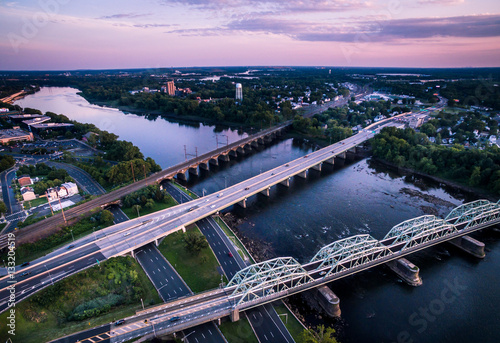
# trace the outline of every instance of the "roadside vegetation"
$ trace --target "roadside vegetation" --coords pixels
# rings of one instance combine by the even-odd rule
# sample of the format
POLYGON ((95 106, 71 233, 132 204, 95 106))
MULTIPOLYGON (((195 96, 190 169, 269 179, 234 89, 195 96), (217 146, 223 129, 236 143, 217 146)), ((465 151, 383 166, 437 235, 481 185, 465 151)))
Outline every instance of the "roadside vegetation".
MULTIPOLYGON (((141 309, 141 298, 146 306, 161 303, 161 299, 138 263, 132 257, 115 257, 74 275, 64 279, 32 296, 28 299, 16 305, 16 341, 28 343, 46 342, 81 330, 111 322, 117 319, 135 314, 135 311, 141 309)), ((8 312, 4 312, 0 317, 0 337, 7 337, 6 319, 8 312)))
POLYGON ((0 155, 0 172, 1 172, 10 168, 15 165, 15 159, 10 155, 0 155))
POLYGON ((303 335, 304 327, 289 310, 281 301, 277 304, 273 304, 274 308, 287 329, 290 333, 296 342, 301 342, 303 335))
POLYGON ((159 247, 160 252, 164 255, 171 264, 190 288, 195 293, 216 288, 221 284, 221 277, 217 269, 219 265, 205 238, 196 226, 191 226, 184 234, 181 230, 165 237, 159 247))

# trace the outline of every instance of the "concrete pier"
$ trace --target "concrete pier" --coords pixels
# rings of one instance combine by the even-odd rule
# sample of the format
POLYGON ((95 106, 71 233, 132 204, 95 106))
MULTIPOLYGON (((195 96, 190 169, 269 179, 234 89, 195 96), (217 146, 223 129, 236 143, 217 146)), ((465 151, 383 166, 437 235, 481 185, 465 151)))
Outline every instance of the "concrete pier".
POLYGON ((188 171, 190 174, 197 176, 199 175, 199 172, 197 167, 193 167, 195 168, 189 168, 188 171))
POLYGON ((232 150, 230 152, 229 150, 228 156, 231 157, 237 158, 238 157, 238 153, 236 151, 232 150))
POLYGON ((321 172, 322 164, 323 163, 320 163, 312 167, 310 168, 319 172, 321 172))
POLYGON ((270 188, 268 188, 264 190, 259 193, 263 195, 265 196, 268 197, 270 196, 270 188))
POLYGON ((485 254, 484 247, 485 249, 485 244, 467 235, 448 241, 452 244, 462 250, 478 258, 484 258, 485 254))
POLYGON ((207 170, 208 172, 209 168, 209 163, 200 163, 199 166, 200 169, 207 170))
POLYGON ((307 178, 307 171, 302 171, 304 172, 301 172, 295 175, 302 178, 305 179, 307 178))
POLYGON ((218 159, 216 158, 211 159, 209 160, 209 164, 217 166, 219 165, 218 159))
POLYGON ((334 165, 335 164, 335 160, 333 156, 332 158, 325 160, 323 163, 334 165))
POLYGON ((246 200, 248 199, 245 199, 243 200, 239 202, 238 201, 238 205, 239 205, 243 208, 245 209, 247 207, 246 204, 246 200))
POLYGON ((386 264, 389 268, 395 272, 401 279, 407 283, 412 286, 418 286, 422 285, 422 280, 419 275, 419 268, 408 260, 404 258, 399 258, 401 259, 394 260, 387 263, 386 264))
POLYGON ((252 141, 251 144, 252 147, 257 148, 259 147, 259 143, 256 141, 252 141))
POLYGON ((185 181, 187 180, 185 173, 178 173, 177 175, 177 179, 185 181))
POLYGON ((279 183, 281 185, 285 187, 290 187, 290 180, 289 178, 279 183))
POLYGON ((229 162, 230 160, 230 158, 229 153, 227 154, 223 154, 218 156, 218 159, 225 162, 229 162))
POLYGON ((246 155, 247 153, 244 148, 240 147, 237 148, 237 153, 242 155, 246 155))
POLYGON ((316 288, 316 298, 321 307, 324 309, 327 314, 331 317, 337 318, 341 316, 340 304, 340 300, 330 288, 325 285, 320 287, 316 288))
POLYGON ((238 309, 233 309, 235 310, 232 310, 230 314, 230 318, 231 322, 235 322, 239 320, 240 318, 238 309))

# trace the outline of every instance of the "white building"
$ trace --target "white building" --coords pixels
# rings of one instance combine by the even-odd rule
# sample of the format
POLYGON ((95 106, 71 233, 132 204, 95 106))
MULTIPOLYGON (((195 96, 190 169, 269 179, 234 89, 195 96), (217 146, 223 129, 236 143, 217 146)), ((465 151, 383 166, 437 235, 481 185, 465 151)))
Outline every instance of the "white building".
POLYGON ((78 188, 76 184, 71 182, 66 182, 68 183, 63 183, 61 186, 61 188, 65 188, 68 197, 79 193, 78 188))
POLYGON ((238 83, 234 86, 236 86, 236 93, 235 98, 236 100, 240 100, 240 102, 243 98, 242 88, 242 84, 240 83, 238 83))

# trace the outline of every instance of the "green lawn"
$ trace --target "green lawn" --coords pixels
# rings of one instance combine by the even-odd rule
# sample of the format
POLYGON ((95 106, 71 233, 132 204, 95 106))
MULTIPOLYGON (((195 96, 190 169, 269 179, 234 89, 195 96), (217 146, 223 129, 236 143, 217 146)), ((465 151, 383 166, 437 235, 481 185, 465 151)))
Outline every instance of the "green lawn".
POLYGON ((279 305, 273 305, 276 311, 285 325, 288 330, 296 342, 300 341, 299 336, 300 338, 301 333, 305 330, 301 323, 299 322, 282 302, 280 302, 279 305), (288 314, 286 316, 281 314, 288 314))
MULTIPOLYGON (((101 263, 101 267, 95 266, 65 279, 39 292, 28 299, 16 305, 16 334, 14 342, 34 343, 45 342, 92 327, 111 322, 117 319, 132 315, 141 307, 140 298, 144 300, 145 305, 162 303, 154 287, 138 263, 132 257, 117 257, 101 263), (109 295, 120 297, 120 301, 106 312, 106 308, 100 308, 99 314, 80 320, 70 318, 76 313, 82 313, 78 307, 109 295)), ((0 315, 0 337, 8 338, 6 323, 7 312, 0 315)))
POLYGON ((252 257, 246 249, 246 248, 243 244, 232 231, 224 222, 219 216, 215 216, 214 218, 215 220, 224 231, 227 236, 234 242, 235 242, 237 247, 239 248, 238 252, 241 256, 244 259, 249 258, 253 265, 255 262, 252 257))
MULTIPOLYGON (((217 271, 218 263, 210 247, 205 248, 197 255, 193 255, 185 249, 184 242, 184 235, 181 230, 166 237, 160 245, 158 250, 163 254, 176 270, 193 292, 201 292, 219 287, 221 279, 219 272, 217 271)), ((201 234, 198 228, 195 226, 187 230, 194 230, 201 234)))
MULTIPOLYGON (((142 216, 162 210, 173 206, 177 205, 177 202, 169 195, 165 195, 165 202, 155 202, 154 206, 150 209, 144 207, 139 211, 139 215, 142 216)), ((122 209, 125 214, 131 219, 137 218, 137 212, 134 208, 130 207, 125 208, 124 206, 122 209)))
POLYGON ((36 207, 42 204, 48 203, 47 202, 47 198, 45 197, 41 198, 38 198, 30 201, 26 201, 24 202, 25 206, 25 208, 36 207))
POLYGON ((233 322, 229 321, 229 320, 222 322, 219 328, 229 343, 259 343, 250 325, 246 316, 242 315, 239 321, 233 322))

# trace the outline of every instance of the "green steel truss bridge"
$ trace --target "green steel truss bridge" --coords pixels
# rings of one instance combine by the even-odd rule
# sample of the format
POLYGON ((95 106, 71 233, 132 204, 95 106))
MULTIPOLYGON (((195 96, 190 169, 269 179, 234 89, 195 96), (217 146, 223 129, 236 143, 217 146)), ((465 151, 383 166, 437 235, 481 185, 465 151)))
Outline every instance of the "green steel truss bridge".
POLYGON ((123 342, 132 338, 160 332, 166 334, 175 332, 226 316, 237 317, 239 312, 305 291, 390 261, 440 243, 460 237, 481 229, 500 224, 500 201, 495 203, 485 200, 479 200, 455 207, 444 220, 429 214, 405 221, 393 227, 382 240, 378 240, 367 234, 353 236, 336 241, 320 249, 309 262, 302 264, 291 257, 281 257, 248 266, 237 273, 230 281, 225 288, 195 295, 139 312, 138 317, 150 316, 150 324, 123 334, 111 337, 111 342, 123 342), (170 322, 170 317, 180 317, 178 321, 170 322))

